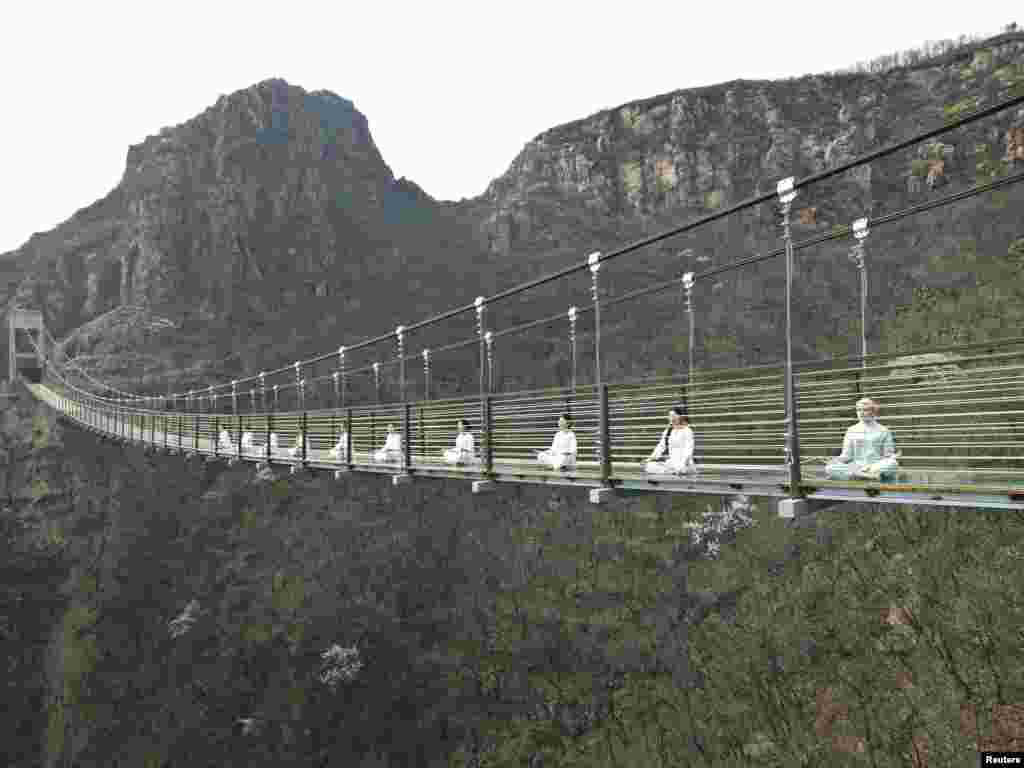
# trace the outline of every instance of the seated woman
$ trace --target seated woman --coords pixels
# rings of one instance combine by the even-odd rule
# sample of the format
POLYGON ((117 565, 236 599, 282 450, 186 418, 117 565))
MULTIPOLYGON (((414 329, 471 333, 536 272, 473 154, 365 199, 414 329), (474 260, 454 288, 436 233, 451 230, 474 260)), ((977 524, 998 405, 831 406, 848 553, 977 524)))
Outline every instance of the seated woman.
POLYGON ((864 398, 856 402, 856 412, 860 421, 849 428, 844 438, 842 454, 826 465, 826 477, 839 480, 856 479, 878 479, 884 481, 894 481, 898 465, 898 454, 895 449, 893 437, 890 430, 876 421, 881 407, 872 398, 864 398))
MULTIPOLYGON (((297 435, 295 444, 288 452, 290 456, 297 458, 301 458, 302 454, 302 434, 301 432, 297 435)), ((305 449, 307 458, 311 457, 312 451, 308 437, 305 440, 305 449)))
POLYGON ((475 453, 473 436, 469 429, 469 424, 467 420, 461 418, 457 423, 459 432, 453 449, 446 449, 443 454, 444 459, 447 463, 454 464, 479 463, 480 459, 475 453))
POLYGON ((276 452, 280 450, 278 434, 275 432, 270 432, 269 438, 270 448, 271 452, 276 452))
POLYGON ((241 450, 243 453, 252 451, 254 447, 253 444, 253 435, 251 431, 245 431, 242 436, 241 441, 241 450))
POLYGON ((388 424, 386 441, 384 447, 374 452, 374 459, 378 462, 397 462, 401 460, 402 456, 402 449, 401 436, 395 429, 394 424, 388 424))
POLYGON ((644 466, 644 471, 653 474, 677 474, 694 472, 696 468, 693 461, 694 437, 687 418, 680 407, 672 407, 669 412, 669 427, 665 430, 659 443, 644 466), (659 461, 667 452, 668 456, 666 461, 659 461))
POLYGON ((343 462, 348 460, 348 436, 347 431, 343 430, 340 434, 337 442, 328 452, 329 459, 343 462))
POLYGON ((218 439, 218 450, 230 450, 235 448, 228 430, 222 429, 219 434, 218 439))
POLYGON ((568 414, 563 414, 559 419, 559 430, 554 437, 551 447, 544 451, 537 452, 537 461, 554 469, 564 471, 575 466, 577 453, 577 439, 571 428, 572 424, 572 417, 568 414))

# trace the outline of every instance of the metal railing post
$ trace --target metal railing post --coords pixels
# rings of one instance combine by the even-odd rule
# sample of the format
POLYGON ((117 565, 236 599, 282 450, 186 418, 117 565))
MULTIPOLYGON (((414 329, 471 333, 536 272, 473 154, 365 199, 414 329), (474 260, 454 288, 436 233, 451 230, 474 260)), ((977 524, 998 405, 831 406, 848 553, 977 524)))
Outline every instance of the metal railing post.
POLYGON ((380 362, 374 362, 372 366, 373 367, 375 386, 375 403, 380 405, 381 399, 380 376, 380 362))
POLYGON ((334 405, 331 413, 330 426, 332 439, 337 434, 338 428, 338 418, 340 405, 339 402, 339 372, 335 370, 332 374, 334 397, 334 405))
POLYGON ((570 384, 572 392, 575 393, 576 387, 577 359, 577 341, 576 336, 577 306, 571 306, 568 311, 568 316, 570 324, 571 369, 571 373, 570 384))
POLYGON ((602 383, 599 389, 600 424, 601 458, 601 480, 603 484, 609 485, 612 471, 610 449, 611 451, 610 437, 608 384, 602 383))
POLYGON ((424 394, 424 400, 430 400, 430 350, 425 348, 422 352, 424 371, 424 381, 425 385, 424 394))
MULTIPOLYGON (((600 393, 602 385, 601 356, 601 332, 599 290, 598 274, 599 276, 601 252, 593 252, 588 257, 591 274, 591 290, 594 309, 595 361, 595 375, 594 386, 600 397, 600 393)), ((598 454, 598 460, 601 464, 603 473, 607 459, 604 453, 606 448, 602 434, 607 425, 606 420, 606 414, 602 410, 599 421, 599 439, 595 441, 598 454)))
POLYGON ((684 291, 686 307, 689 323, 688 350, 688 363, 683 395, 683 403, 684 413, 689 417, 689 400, 693 379, 695 335, 694 318, 692 299, 692 292, 694 281, 694 272, 686 272, 682 278, 682 284, 684 291))
POLYGON ((411 467, 411 404, 406 401, 403 405, 403 460, 404 464, 403 468, 406 473, 411 467))
POLYGON ((302 390, 302 382, 301 365, 298 361, 293 364, 295 380, 296 393, 298 401, 298 408, 300 411, 304 410, 304 393, 302 390))
MULTIPOLYGON (((424 396, 423 400, 426 401, 430 399, 430 350, 425 348, 422 352, 424 376, 424 396)), ((419 412, 420 440, 425 455, 429 455, 429 432, 425 429, 423 405, 420 405, 419 412)))
POLYGON ((399 325, 395 331, 399 363, 399 379, 400 401, 403 405, 402 417, 403 463, 403 472, 407 473, 411 464, 410 441, 411 434, 410 409, 406 399, 406 376, 404 340, 404 326, 399 325))
POLYGON ((405 358, 404 353, 404 326, 398 326, 395 331, 398 353, 399 369, 400 401, 404 402, 406 398, 405 358))
POLYGON ((301 463, 304 469, 307 467, 308 461, 307 449, 308 431, 308 415, 306 411, 303 411, 301 417, 301 433, 300 437, 301 441, 301 463))
POLYGON ((273 413, 266 413, 265 453, 266 461, 269 468, 272 458, 272 453, 271 438, 273 427, 273 413))
MULTIPOLYGON (((488 402, 485 387, 485 376, 486 372, 485 361, 485 325, 484 321, 485 299, 482 295, 475 298, 476 324, 476 329, 479 339, 479 382, 481 417, 481 421, 484 431, 484 439, 485 445, 490 445, 490 430, 488 412, 488 402)), ((485 469, 490 473, 490 464, 485 469)))
POLYGON ((867 218, 861 218, 853 222, 851 229, 856 241, 851 250, 850 256, 858 268, 860 279, 861 359, 861 367, 866 368, 867 345, 866 337, 867 295, 867 278, 865 258, 864 242, 869 232, 867 218))
POLYGON ((352 449, 352 409, 348 407, 346 417, 346 449, 347 465, 350 470, 353 468, 354 464, 352 449))
POLYGON ((794 265, 794 253, 791 234, 790 221, 791 205, 797 194, 793 188, 794 180, 792 176, 779 182, 777 186, 777 192, 782 208, 786 266, 786 305, 785 309, 786 325, 785 393, 786 435, 786 460, 789 470, 790 497, 800 496, 801 473, 798 424, 797 419, 795 384, 792 360, 792 289, 794 265))
POLYGON ((491 331, 485 332, 485 340, 487 356, 487 393, 493 393, 494 385, 493 368, 494 370, 493 359, 493 335, 491 331))
POLYGON ((600 268, 600 251, 589 254, 588 260, 592 277, 592 298, 594 306, 595 320, 595 386, 599 387, 601 383, 601 331, 598 275, 600 268))
POLYGON ((493 450, 494 446, 493 435, 492 412, 492 396, 488 395, 483 398, 483 430, 484 452, 484 474, 489 477, 493 475, 493 450))

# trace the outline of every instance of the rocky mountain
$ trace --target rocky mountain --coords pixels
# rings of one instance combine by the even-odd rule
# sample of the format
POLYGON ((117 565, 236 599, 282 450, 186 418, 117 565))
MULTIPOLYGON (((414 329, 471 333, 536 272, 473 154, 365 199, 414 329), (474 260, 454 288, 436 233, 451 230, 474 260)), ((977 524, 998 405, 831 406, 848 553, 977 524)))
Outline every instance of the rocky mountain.
MULTIPOLYGON (((145 373, 198 371, 207 377, 254 371, 355 341, 576 261, 593 249, 607 250, 772 188, 781 177, 813 173, 941 122, 948 114, 1003 97, 1021 78, 1023 35, 1013 32, 917 65, 878 74, 812 76, 781 82, 739 81, 636 101, 547 131, 531 141, 481 197, 459 203, 437 202, 410 180, 396 180, 374 144, 366 118, 344 97, 269 80, 225 97, 200 115, 130 147, 122 181, 106 197, 0 259, 0 299, 43 307, 57 336, 71 334, 77 352, 102 360, 144 343, 133 324, 114 324, 76 339, 74 328, 120 305, 140 306, 177 325, 147 365, 116 359, 105 371, 145 382, 145 373)), ((866 216, 892 211, 969 184, 1019 161, 1015 137, 1024 125, 1024 110, 1006 114, 802 193, 795 203, 794 235, 798 240, 866 216)), ((1020 195, 1012 189, 997 204, 978 199, 871 234, 872 338, 919 286, 959 279, 928 273, 928 262, 967 241, 1001 253, 1019 232, 1001 207, 1020 195)), ((783 264, 778 260, 728 274, 697 292, 698 356, 701 365, 775 359, 779 353, 783 264)), ((765 207, 638 253, 603 270, 604 290, 613 295, 692 268, 699 270, 779 246, 778 211, 765 207)), ((842 339, 855 339, 857 283, 845 240, 799 255, 799 354, 842 351, 842 339)), ((679 296, 673 292, 608 316, 609 330, 629 343, 607 354, 609 374, 671 366, 681 353, 673 333, 654 332, 679 323, 679 296)), ((556 328, 502 348, 503 384, 552 383, 567 373, 566 329, 556 328), (547 368, 524 375, 519 364, 540 350, 547 368)), ((587 301, 588 279, 574 286, 553 286, 526 305, 511 302, 494 310, 494 328, 587 301)), ((441 332, 446 342, 473 333, 469 319, 441 332)))
POLYGON ((9 289, 15 301, 44 308, 49 324, 59 336, 118 306, 137 305, 179 322, 191 318, 207 330, 207 342, 222 328, 253 329, 301 305, 332 306, 338 315, 360 307, 359 281, 389 276, 402 267, 404 243, 423 239, 417 230, 439 207, 412 182, 394 177, 372 140, 366 118, 347 100, 326 91, 309 92, 276 79, 222 98, 198 117, 162 131, 129 148, 123 180, 104 198, 49 232, 35 235, 19 250, 0 258, 7 271, 19 277, 9 289))

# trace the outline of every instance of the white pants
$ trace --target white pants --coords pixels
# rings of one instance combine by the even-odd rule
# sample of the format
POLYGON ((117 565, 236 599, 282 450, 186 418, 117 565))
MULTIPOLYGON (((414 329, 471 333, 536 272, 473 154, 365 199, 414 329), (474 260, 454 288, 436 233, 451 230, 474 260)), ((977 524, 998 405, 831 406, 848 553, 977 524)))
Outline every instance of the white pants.
POLYGON ((649 461, 644 464, 644 472, 651 474, 660 474, 664 475, 671 474, 684 474, 694 473, 696 469, 695 465, 691 462, 681 465, 670 462, 649 461))
POLYGON ((386 449, 380 449, 374 452, 374 460, 378 462, 385 463, 400 462, 402 457, 401 451, 398 451, 386 449))
POLYGON ((481 460, 474 454, 454 449, 446 449, 443 453, 443 457, 446 462, 452 464, 479 464, 481 460))
POLYGON ((895 457, 888 457, 867 465, 860 463, 846 463, 835 461, 830 462, 826 465, 825 472, 827 477, 838 480, 857 479, 893 479, 899 467, 898 462, 895 457))
POLYGON ((550 450, 545 450, 537 453, 537 461, 553 469, 570 468, 575 467, 575 458, 572 454, 560 453, 555 453, 550 450))

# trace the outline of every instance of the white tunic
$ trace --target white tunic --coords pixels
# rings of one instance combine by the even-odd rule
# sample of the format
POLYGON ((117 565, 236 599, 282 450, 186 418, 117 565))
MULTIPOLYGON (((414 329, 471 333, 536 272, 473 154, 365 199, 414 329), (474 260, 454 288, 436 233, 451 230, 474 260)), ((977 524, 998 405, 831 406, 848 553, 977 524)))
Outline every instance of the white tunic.
POLYGON ((693 455, 694 449, 694 438, 692 430, 688 425, 680 429, 668 429, 668 459, 664 463, 656 461, 666 453, 665 442, 665 432, 652 454, 649 461, 645 466, 645 471, 655 473, 687 472, 694 469, 693 455))
POLYGON ((474 439, 472 433, 468 432, 463 432, 457 436, 454 449, 446 449, 443 456, 448 463, 455 463, 472 461, 476 458, 474 448, 474 439))
POLYGON ((243 433, 241 440, 241 449, 244 451, 251 450, 253 447, 253 436, 251 432, 247 431, 243 433))
POLYGON ((377 461, 393 461, 399 459, 402 451, 401 436, 398 432, 388 433, 384 447, 376 452, 375 457, 377 461))
POLYGON ((347 457, 347 433, 342 432, 339 437, 338 442, 332 447, 328 453, 329 457, 335 459, 343 459, 347 457))
POLYGON ((559 430, 554 437, 551 447, 545 451, 538 452, 537 457, 538 461, 555 469, 570 465, 575 464, 577 452, 577 441, 573 430, 559 430))
POLYGON ((233 447, 231 439, 230 434, 227 430, 221 430, 219 437, 219 448, 224 449, 229 449, 233 447))

